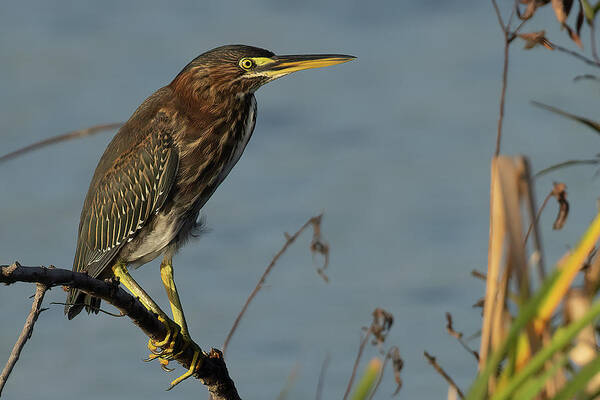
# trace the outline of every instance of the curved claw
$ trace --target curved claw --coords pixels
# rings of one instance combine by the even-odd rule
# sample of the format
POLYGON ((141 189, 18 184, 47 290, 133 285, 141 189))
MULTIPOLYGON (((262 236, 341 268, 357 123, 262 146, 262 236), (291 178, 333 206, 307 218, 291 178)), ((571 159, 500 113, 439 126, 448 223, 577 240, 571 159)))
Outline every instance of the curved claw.
POLYGON ((161 357, 160 354, 152 353, 154 354, 150 354, 147 358, 143 359, 144 362, 150 362, 156 359, 161 357))
POLYGON ((152 354, 153 355, 160 356, 163 352, 164 351, 157 346, 156 346, 153 340, 151 338, 148 343, 148 348, 152 354))
POLYGON ((173 368, 168 368, 169 361, 170 360, 161 358, 160 357, 159 362, 161 365, 161 369, 166 372, 171 372, 175 369, 173 368))
POLYGON ((164 339, 160 341, 149 340, 147 346, 151 353, 144 361, 152 361, 158 358, 161 359, 169 360, 173 358, 173 349, 176 344, 176 339, 179 334, 180 330, 179 326, 173 324, 162 316, 158 316, 158 318, 166 327, 167 333, 164 339))
POLYGON ((165 368, 168 363, 175 358, 175 356, 171 354, 162 355, 163 351, 151 354, 146 358, 142 360, 145 362, 151 362, 157 359, 159 360, 162 369, 169 372, 173 370, 169 368, 165 368))

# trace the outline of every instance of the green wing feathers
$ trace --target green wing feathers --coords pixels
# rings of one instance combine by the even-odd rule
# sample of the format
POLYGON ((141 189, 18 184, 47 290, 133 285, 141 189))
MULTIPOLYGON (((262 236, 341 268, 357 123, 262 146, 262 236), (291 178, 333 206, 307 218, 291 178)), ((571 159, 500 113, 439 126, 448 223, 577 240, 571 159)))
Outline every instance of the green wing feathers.
MULTIPOLYGON (((154 131, 141 139, 133 148, 115 157, 110 166, 104 166, 105 173, 99 177, 97 171, 93 179, 82 212, 73 270, 80 272, 84 272, 93 277, 97 277, 114 262, 119 251, 145 224, 151 216, 159 211, 168 196, 178 168, 178 155, 172 145, 169 135, 159 131, 154 131)), ((69 305, 65 306, 65 311, 74 316, 83 308, 82 300, 89 306, 89 299, 81 298, 84 294, 72 289, 69 294, 67 304, 78 303, 69 310, 69 305)), ((119 135, 126 135, 128 131, 119 132, 107 149, 107 153, 127 147, 119 143, 119 135)), ((103 167, 101 159, 98 169, 103 167)))

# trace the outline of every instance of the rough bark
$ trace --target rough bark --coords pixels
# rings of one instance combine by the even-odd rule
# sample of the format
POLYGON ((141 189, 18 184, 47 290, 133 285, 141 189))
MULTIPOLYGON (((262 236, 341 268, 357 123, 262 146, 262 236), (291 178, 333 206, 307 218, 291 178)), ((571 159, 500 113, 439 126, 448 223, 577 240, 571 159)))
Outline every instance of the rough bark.
MULTIPOLYGON (((117 282, 94 279, 84 274, 54 267, 25 267, 16 262, 13 265, 0 265, 0 283, 11 284, 18 282, 26 282, 42 284, 49 288, 55 286, 67 286, 79 289, 89 294, 100 298, 116 307, 122 314, 127 316, 150 338, 157 341, 163 340, 167 333, 167 329, 158 319, 156 315, 149 311, 135 298, 120 287, 117 282)), ((198 379, 207 387, 214 400, 240 400, 233 381, 230 377, 221 352, 215 348, 207 353, 203 353, 199 364, 194 375, 198 379)), ((187 369, 190 365, 193 357, 193 350, 190 346, 173 359, 187 369)))

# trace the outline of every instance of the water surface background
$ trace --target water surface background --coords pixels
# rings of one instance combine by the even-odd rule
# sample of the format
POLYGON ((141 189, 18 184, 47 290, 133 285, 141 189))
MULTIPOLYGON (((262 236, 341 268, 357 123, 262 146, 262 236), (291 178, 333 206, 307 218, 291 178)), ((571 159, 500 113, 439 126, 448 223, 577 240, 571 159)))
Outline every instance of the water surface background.
MULTIPOLYGON (((470 307, 483 293, 482 283, 469 277, 471 269, 484 269, 487 251, 489 162, 495 140, 502 51, 501 33, 488 1, 338 1, 323 2, 135 1, 124 2, 24 1, 0 5, 0 154, 56 134, 100 123, 126 120, 144 98, 169 81, 195 55, 222 44, 243 43, 268 48, 277 53, 345 53, 357 56, 357 61, 327 69, 302 72, 265 86, 257 94, 259 113, 254 136, 240 162, 204 208, 209 232, 186 246, 175 259, 176 277, 193 336, 203 348, 220 347, 235 317, 266 265, 284 242, 283 231, 293 232, 311 216, 325 211, 323 231, 331 246, 330 283, 325 285, 315 273, 306 235, 284 256, 251 307, 228 350, 228 366, 243 398, 276 398, 293 368, 299 371, 288 399, 314 398, 320 366, 327 353, 331 355, 323 397, 333 399, 342 397, 360 339, 361 327, 369 324, 371 310, 380 305, 397 318, 388 342, 399 346, 404 362, 402 398, 445 399, 446 385, 424 360, 422 350, 429 350, 464 389, 476 373, 473 360, 444 330, 444 312, 453 313, 456 327, 468 334, 478 331, 479 311, 470 307)), ((196 383, 188 381, 167 394, 163 391, 174 376, 163 374, 156 365, 142 363, 146 339, 131 323, 104 315, 64 320, 61 306, 53 305, 42 316, 4 392, 6 399, 104 399, 110 395, 132 399, 187 398, 205 390, 196 383)), ((93 170, 112 132, 47 149, 0 166, 0 263, 71 266, 81 205, 93 170)), ((600 88, 595 82, 572 83, 574 75, 594 71, 567 56, 540 49, 525 53, 517 43, 512 52, 503 152, 529 154, 535 170, 566 159, 593 157, 600 139, 585 128, 529 106, 531 98, 594 117, 600 88)), ((573 211, 563 232, 550 231, 554 209, 543 216, 544 237, 550 261, 570 247, 595 213, 598 184, 592 167, 567 170, 537 182, 541 199, 556 179, 567 182, 573 211)), ((0 288, 0 361, 5 362, 30 306, 31 284, 0 288)), ((166 307, 156 261, 135 272, 135 278, 166 307)), ((556 25, 549 7, 527 31, 556 25)), ((378 398, 387 398, 394 385, 388 371, 378 398)), ((45 301, 64 301, 63 291, 55 287, 45 301)), ((549 37, 568 45, 565 33, 552 28, 549 37)))

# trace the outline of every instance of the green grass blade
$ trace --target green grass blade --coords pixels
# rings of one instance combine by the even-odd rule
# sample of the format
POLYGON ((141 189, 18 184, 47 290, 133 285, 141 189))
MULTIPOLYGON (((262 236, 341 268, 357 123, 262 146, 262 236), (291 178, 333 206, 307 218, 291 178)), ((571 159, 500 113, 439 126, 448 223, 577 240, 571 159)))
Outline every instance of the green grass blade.
POLYGON ((378 358, 373 358, 369 363, 363 375, 357 385, 351 398, 353 400, 362 400, 367 399, 377 380, 380 371, 382 366, 382 361, 378 358))
POLYGON ((530 400, 535 398, 544 387, 548 379, 554 376, 560 369, 564 367, 568 360, 567 354, 563 354, 559 359, 555 361, 554 365, 549 369, 545 371, 538 377, 530 379, 515 393, 515 398, 522 400, 530 400))
MULTIPOLYGON (((543 329, 544 322, 550 319, 552 314, 571 284, 584 260, 588 255, 600 236, 600 214, 598 214, 585 232, 577 246, 562 264, 560 269, 556 269, 532 298, 528 300, 521 309, 513 323, 506 339, 491 356, 473 384, 466 398, 470 400, 482 400, 486 397, 488 381, 491 375, 496 372, 508 351, 516 346, 519 335, 529 322, 533 322, 535 327, 543 329)), ((567 344, 575 334, 594 319, 600 312, 600 301, 590 309, 582 318, 566 327, 557 331, 551 341, 558 347, 544 347, 518 374, 523 374, 525 370, 531 375, 537 371, 544 362, 563 346, 567 344), (539 365, 531 364, 535 360, 539 365), (568 335, 569 339, 562 339, 568 335)), ((516 390, 522 381, 511 389, 516 390)), ((520 375, 521 379, 528 376, 520 375)))
POLYGON ((600 301, 596 301, 582 317, 570 324, 557 330, 553 336, 549 344, 545 346, 510 380, 506 386, 493 397, 494 400, 504 400, 510 398, 516 390, 534 374, 542 368, 545 362, 549 360, 553 355, 570 344, 574 337, 585 327, 592 323, 600 314, 600 301))
POLYGON ((596 357, 596 358, 579 370, 579 371, 563 388, 554 398, 554 400, 566 400, 571 399, 586 388, 587 383, 600 371, 600 357, 596 357))
POLYGON ((520 332, 525 328, 526 324, 534 319, 542 302, 554 286, 554 284, 560 275, 560 270, 555 270, 538 291, 523 307, 521 311, 513 323, 506 339, 492 355, 472 386, 466 398, 468 400, 483 400, 486 396, 488 380, 492 373, 498 370, 498 367, 508 350, 516 345, 520 332))

